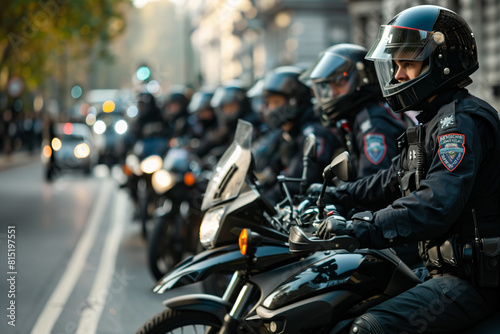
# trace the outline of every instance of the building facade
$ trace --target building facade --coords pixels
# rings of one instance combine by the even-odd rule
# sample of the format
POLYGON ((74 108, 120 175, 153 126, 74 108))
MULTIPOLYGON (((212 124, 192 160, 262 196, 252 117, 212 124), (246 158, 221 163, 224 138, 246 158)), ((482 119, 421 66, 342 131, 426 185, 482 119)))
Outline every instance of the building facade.
POLYGON ((339 0, 315 0, 309 1, 287 0, 225 0, 221 1, 191 0, 187 3, 191 26, 191 40, 200 57, 201 76, 205 84, 217 85, 237 77, 249 86, 266 71, 277 66, 299 64, 306 66, 314 61, 319 52, 334 44, 350 41, 350 20, 347 14, 347 2, 339 0))

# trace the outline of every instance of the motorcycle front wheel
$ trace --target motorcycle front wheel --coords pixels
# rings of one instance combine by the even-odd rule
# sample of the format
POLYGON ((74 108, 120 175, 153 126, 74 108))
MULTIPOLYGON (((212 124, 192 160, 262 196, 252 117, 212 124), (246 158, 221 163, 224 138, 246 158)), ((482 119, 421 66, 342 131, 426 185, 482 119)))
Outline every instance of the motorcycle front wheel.
POLYGON ((142 328, 138 330, 136 334, 156 334, 179 333, 216 333, 220 330, 221 326, 220 320, 215 316, 206 312, 194 311, 184 311, 167 309, 158 314, 144 324, 142 328))

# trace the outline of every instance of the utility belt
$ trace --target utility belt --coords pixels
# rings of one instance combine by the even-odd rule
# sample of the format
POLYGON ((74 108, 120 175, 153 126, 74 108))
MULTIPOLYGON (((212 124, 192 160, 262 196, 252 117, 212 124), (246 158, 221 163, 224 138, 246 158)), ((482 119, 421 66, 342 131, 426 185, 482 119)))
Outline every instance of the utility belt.
POLYGON ((484 288, 495 288, 500 287, 500 237, 494 238, 482 238, 478 241, 476 240, 463 244, 460 243, 457 238, 450 238, 439 244, 427 248, 425 257, 428 264, 432 267, 437 268, 439 272, 456 274, 458 276, 471 281, 479 287, 484 288))
MULTIPOLYGON (((419 243, 419 250, 423 258, 428 266, 436 268, 439 272, 446 273, 451 273, 468 280, 479 287, 484 288, 496 288, 500 287, 500 237, 489 235, 500 235, 489 230, 488 237, 480 237, 474 208, 472 212, 474 227, 474 237, 467 240, 460 238, 465 234, 459 233, 454 233, 448 238, 444 240, 423 242, 419 243)), ((499 232, 500 226, 500 222, 497 221, 495 230, 499 232)), ((471 212, 468 209, 463 212, 471 212)), ((490 208, 488 214, 492 213, 490 208)), ((472 236, 469 232, 467 235, 472 236)))

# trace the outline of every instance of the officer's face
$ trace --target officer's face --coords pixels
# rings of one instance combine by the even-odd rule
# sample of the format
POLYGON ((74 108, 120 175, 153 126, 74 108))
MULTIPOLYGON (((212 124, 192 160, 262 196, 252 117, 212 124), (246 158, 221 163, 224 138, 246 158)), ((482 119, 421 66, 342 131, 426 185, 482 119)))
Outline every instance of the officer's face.
POLYGON ((225 116, 234 116, 238 114, 239 108, 239 104, 236 102, 233 102, 224 104, 223 103, 222 110, 225 116))
POLYGON ((334 98, 342 96, 348 93, 350 89, 350 85, 347 79, 341 79, 341 80, 333 82, 334 81, 330 81, 329 84, 330 87, 329 96, 334 98))
POLYGON ((269 95, 266 99, 267 105, 268 110, 273 110, 277 108, 285 105, 286 103, 287 102, 285 97, 281 95, 277 94, 273 95, 269 95))
POLYGON ((215 118, 215 115, 213 110, 208 108, 204 108, 200 110, 198 116, 200 120, 211 120, 215 118))
POLYGON ((398 82, 405 82, 413 79, 420 75, 422 69, 423 61, 418 61, 398 60, 394 60, 396 67, 396 73, 394 77, 398 82))

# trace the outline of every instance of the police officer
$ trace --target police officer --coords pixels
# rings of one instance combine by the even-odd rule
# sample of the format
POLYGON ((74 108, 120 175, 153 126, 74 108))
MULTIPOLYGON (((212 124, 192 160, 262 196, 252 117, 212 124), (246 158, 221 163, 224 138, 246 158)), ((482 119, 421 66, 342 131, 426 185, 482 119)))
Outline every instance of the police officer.
POLYGON ((407 124, 402 114, 395 113, 391 110, 383 99, 377 80, 375 69, 372 62, 365 60, 367 49, 357 45, 344 43, 332 46, 321 53, 314 65, 305 72, 300 78, 303 82, 310 82, 318 104, 322 110, 322 120, 325 125, 334 127, 338 132, 350 154, 355 179, 370 175, 381 169, 389 168, 392 158, 399 154, 396 139, 405 131, 407 124))
MULTIPOLYGON (((390 166, 392 158, 398 155, 397 139, 403 134, 408 126, 414 124, 412 120, 403 113, 396 113, 391 110, 384 99, 378 82, 374 64, 365 58, 367 51, 364 47, 354 44, 342 43, 330 47, 321 53, 314 65, 309 68, 299 79, 309 82, 314 92, 317 102, 321 109, 323 124, 333 128, 343 140, 344 145, 350 154, 353 174, 351 179, 358 179, 375 173, 390 166)), ((417 243, 412 243, 393 247, 399 257, 408 265, 422 278, 427 273, 418 254, 417 243)), ((338 205, 338 209, 348 217, 355 212, 365 210, 359 205, 355 207, 342 208, 338 205), (344 208, 350 212, 343 212, 344 208)), ((309 187, 309 192, 318 192, 322 184, 316 184, 309 187)))
POLYGON ((194 138, 203 139, 206 133, 217 128, 217 118, 214 109, 210 106, 210 101, 213 96, 213 90, 205 87, 195 92, 188 106, 188 111, 190 115, 188 119, 191 128, 190 133, 194 138))
POLYGON ((215 111, 216 117, 218 121, 218 126, 217 130, 206 135, 198 150, 199 154, 204 155, 211 151, 216 155, 221 155, 230 144, 232 142, 237 123, 240 118, 253 124, 256 133, 259 126, 259 119, 257 114, 252 111, 249 99, 246 95, 246 90, 239 80, 233 80, 217 88, 214 93, 210 101, 210 105, 215 111), (216 152, 213 150, 217 147, 216 152))
POLYGON ((344 225, 329 217, 318 229, 319 235, 324 238, 334 234, 351 234, 359 240, 362 247, 383 248, 404 243, 419 241, 420 250, 430 272, 431 278, 401 294, 372 308, 354 320, 350 333, 397 333, 418 332, 433 333, 456 332, 481 320, 499 308, 499 260, 500 212, 499 208, 500 180, 500 123, 497 112, 489 104, 470 94, 464 87, 471 83, 470 75, 478 69, 477 50, 474 36, 466 22, 454 12, 438 6, 416 6, 408 9, 395 16, 387 25, 381 26, 378 39, 366 57, 374 61, 382 92, 392 109, 397 112, 413 109, 421 111, 417 118, 420 124, 407 130, 405 136, 399 141, 404 150, 388 169, 377 174, 346 185, 332 194, 336 201, 348 206, 357 200, 367 207, 387 207, 344 225))
MULTIPOLYGON (((281 135, 277 137, 279 153, 274 155, 276 158, 270 162, 270 167, 275 173, 300 178, 303 171, 303 147, 306 136, 310 133, 316 135, 317 147, 317 161, 309 166, 307 178, 309 182, 321 182, 323 168, 330 163, 337 150, 343 150, 340 140, 324 127, 314 115, 311 102, 311 93, 309 88, 297 79, 304 69, 294 66, 282 66, 268 72, 264 78, 263 95, 266 101, 266 108, 264 112, 264 119, 271 129, 279 129, 281 135)), ((272 202, 278 202, 282 197, 279 184, 275 183, 264 195, 272 202)), ((299 184, 291 182, 288 186, 291 193, 299 194, 299 184)))
POLYGON ((166 136, 169 138, 174 138, 186 135, 190 127, 187 121, 189 115, 188 110, 188 105, 190 101, 187 95, 188 89, 181 85, 177 85, 172 87, 172 88, 167 95, 162 107, 162 115, 166 124, 166 136))

